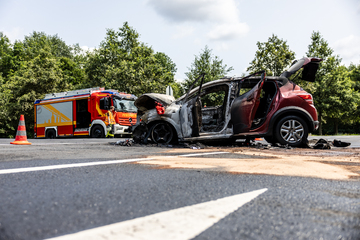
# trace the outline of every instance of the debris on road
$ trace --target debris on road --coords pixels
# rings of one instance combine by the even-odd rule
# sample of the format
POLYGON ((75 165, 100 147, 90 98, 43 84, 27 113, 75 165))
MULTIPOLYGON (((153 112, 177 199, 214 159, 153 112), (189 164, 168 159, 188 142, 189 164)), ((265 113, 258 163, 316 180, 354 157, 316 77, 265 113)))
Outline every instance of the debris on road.
MULTIPOLYGON (((206 145, 200 142, 190 143, 185 142, 174 145, 166 144, 155 143, 151 143, 151 141, 146 144, 138 143, 132 139, 127 139, 123 140, 120 140, 114 143, 109 142, 109 144, 121 146, 138 146, 155 147, 178 148, 189 148, 195 150, 201 149, 205 149, 211 147, 221 146, 234 147, 247 147, 261 149, 291 149, 295 148, 288 145, 282 145, 278 143, 268 144, 270 143, 262 143, 251 140, 242 142, 236 142, 229 144, 225 144, 217 142, 213 142, 210 144, 206 145)), ((324 139, 313 139, 306 142, 308 143, 301 148, 324 149, 330 149, 334 147, 347 147, 351 145, 351 143, 338 140, 329 141, 324 139)))
POLYGON ((351 145, 351 143, 347 142, 343 142, 340 140, 336 140, 336 139, 332 141, 328 141, 324 139, 313 139, 309 141, 308 142, 307 147, 315 149, 330 149, 333 147, 346 147, 351 145))
POLYGON ((339 140, 334 139, 336 140, 333 141, 333 145, 336 147, 346 147, 351 145, 351 143, 347 142, 343 142, 339 140))
POLYGON ((130 139, 125 139, 127 140, 120 140, 112 144, 115 144, 113 145, 128 146, 132 146, 134 142, 134 141, 130 139))

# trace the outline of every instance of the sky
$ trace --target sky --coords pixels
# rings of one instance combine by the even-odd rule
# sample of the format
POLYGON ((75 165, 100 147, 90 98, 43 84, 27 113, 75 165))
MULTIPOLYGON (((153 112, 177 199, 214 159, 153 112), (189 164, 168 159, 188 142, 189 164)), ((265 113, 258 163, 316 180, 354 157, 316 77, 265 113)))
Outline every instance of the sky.
POLYGON ((236 76, 246 73, 246 69, 254 58, 257 48, 256 42, 266 42, 273 34, 287 42, 290 49, 295 52, 297 59, 305 56, 308 46, 311 42, 311 34, 315 31, 319 31, 323 38, 328 42, 334 53, 342 58, 342 64, 347 66, 351 63, 360 64, 360 0, 304 0, 300 1, 286 0, 134 0, 64 0, 60 1, 50 0, 0 0, 0 29, 11 41, 22 40, 34 31, 43 32, 49 35, 58 35, 67 45, 78 44, 84 49, 96 49, 106 36, 106 29, 119 29, 125 21, 140 34, 140 41, 145 43, 156 52, 163 52, 169 56, 176 65, 177 69, 175 77, 179 82, 184 79, 195 58, 207 46, 211 49, 213 56, 218 56, 229 67, 235 69, 227 75, 236 76))

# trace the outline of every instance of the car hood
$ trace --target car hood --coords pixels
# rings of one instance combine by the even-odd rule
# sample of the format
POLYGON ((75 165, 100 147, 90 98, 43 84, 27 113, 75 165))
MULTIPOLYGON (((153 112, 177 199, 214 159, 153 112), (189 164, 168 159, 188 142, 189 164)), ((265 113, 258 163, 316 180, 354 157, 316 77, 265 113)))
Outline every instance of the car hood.
POLYGON ((294 61, 291 67, 280 75, 280 77, 284 77, 288 78, 302 68, 304 68, 303 70, 301 79, 307 81, 314 82, 315 80, 315 75, 318 69, 319 65, 319 63, 324 59, 318 58, 304 57, 304 58, 294 61))
POLYGON ((175 100, 176 99, 172 96, 163 94, 153 93, 148 93, 141 95, 134 103, 134 104, 140 111, 144 111, 155 108, 155 102, 160 102, 163 106, 167 106, 174 102, 175 100))

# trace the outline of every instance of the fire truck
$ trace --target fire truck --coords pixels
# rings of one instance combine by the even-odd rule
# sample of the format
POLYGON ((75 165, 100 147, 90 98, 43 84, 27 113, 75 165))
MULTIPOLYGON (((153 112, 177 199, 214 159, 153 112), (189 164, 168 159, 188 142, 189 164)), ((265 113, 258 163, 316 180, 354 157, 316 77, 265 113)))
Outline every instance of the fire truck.
POLYGON ((134 105, 134 101, 138 98, 135 95, 119 92, 116 90, 106 90, 103 88, 89 88, 79 90, 57 93, 46 94, 44 99, 36 100, 34 104, 35 117, 34 120, 34 134, 35 138, 50 138, 74 136, 88 136, 96 138, 106 137, 108 129, 104 122, 106 114, 111 106, 115 107, 116 113, 114 116, 116 123, 114 127, 115 135, 129 134, 127 131, 129 127, 136 123, 136 117, 137 109, 134 105))

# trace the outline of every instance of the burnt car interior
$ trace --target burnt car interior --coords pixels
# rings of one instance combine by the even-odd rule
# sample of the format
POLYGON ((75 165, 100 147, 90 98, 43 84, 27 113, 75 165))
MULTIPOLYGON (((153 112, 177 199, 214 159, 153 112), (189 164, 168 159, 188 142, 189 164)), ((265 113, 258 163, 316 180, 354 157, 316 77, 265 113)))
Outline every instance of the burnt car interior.
POLYGON ((272 103, 274 98, 277 91, 276 87, 275 82, 268 81, 264 83, 264 84, 260 94, 260 102, 253 121, 252 124, 251 129, 254 129, 259 127, 265 122, 266 118, 267 115, 270 110, 271 104, 272 103))
MULTIPOLYGON (((223 84, 203 89, 200 94, 200 99, 197 99, 197 103, 196 106, 201 106, 201 115, 193 119, 197 122, 200 133, 205 133, 218 132, 222 130, 226 123, 226 111, 228 104, 229 87, 227 84, 223 84)), ((252 115, 251 129, 255 129, 261 126, 265 122, 267 114, 271 109, 272 104, 277 92, 276 84, 283 85, 282 79, 280 82, 276 81, 265 81, 261 88, 260 87, 259 99, 256 100, 257 104, 255 111, 252 115)), ((260 83, 261 78, 257 77, 253 77, 253 78, 240 81, 238 86, 240 89, 236 98, 237 101, 247 101, 249 97, 256 89, 260 83)), ((230 99, 230 104, 235 97, 234 96, 230 99)), ((236 115, 244 113, 240 110, 236 115)))
MULTIPOLYGON (((257 108, 252 121, 250 129, 255 129, 261 126, 265 122, 267 114, 271 110, 271 106, 277 92, 276 81, 266 81, 266 79, 260 91, 257 108)), ((239 83, 239 95, 236 100, 239 101, 245 101, 242 99, 248 98, 251 93, 255 91, 255 88, 257 88, 261 78, 250 78, 252 79, 247 79, 239 83)), ((282 82, 278 84, 282 86, 282 82)))
POLYGON ((266 118, 271 109, 272 104, 277 93, 278 86, 284 85, 289 80, 283 77, 272 79, 272 77, 258 76, 253 76, 243 79, 238 79, 238 83, 234 85, 229 92, 230 85, 224 84, 203 88, 198 92, 189 97, 189 106, 193 106, 193 132, 192 137, 195 137, 202 133, 214 133, 222 131, 228 122, 226 115, 227 108, 231 108, 231 120, 227 127, 233 127, 234 133, 238 133, 259 128, 266 120, 266 118), (228 94, 231 94, 230 99, 228 94))
POLYGON ((204 89, 201 93, 201 100, 202 106, 201 110, 202 118, 202 124, 199 132, 217 132, 223 129, 225 122, 225 117, 229 87, 226 83, 223 85, 218 85, 210 88, 204 89))

